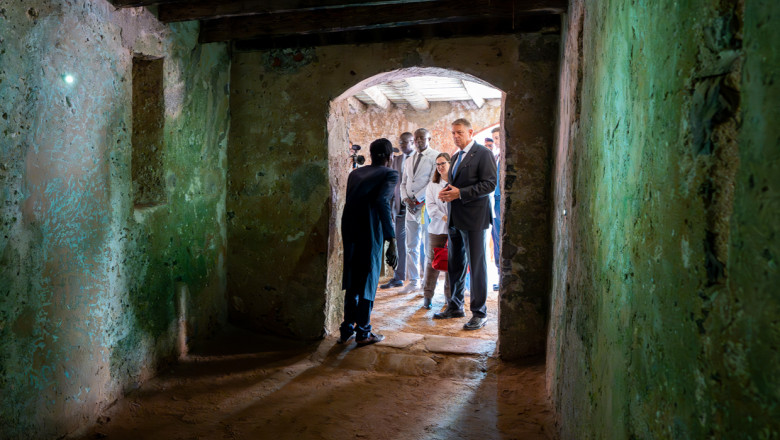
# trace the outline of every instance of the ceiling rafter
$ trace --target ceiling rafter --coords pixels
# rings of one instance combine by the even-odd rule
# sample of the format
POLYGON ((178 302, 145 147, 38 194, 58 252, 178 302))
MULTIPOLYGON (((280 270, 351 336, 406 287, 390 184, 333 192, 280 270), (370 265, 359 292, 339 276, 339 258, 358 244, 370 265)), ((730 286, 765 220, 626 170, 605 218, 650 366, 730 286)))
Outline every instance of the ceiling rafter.
POLYGON ((228 1, 200 0, 191 0, 180 3, 171 3, 160 5, 158 17, 162 22, 170 22, 224 18, 249 15, 266 14, 275 14, 295 12, 312 12, 330 9, 344 9, 356 6, 387 5, 403 5, 407 7, 415 7, 417 3, 426 3, 441 2, 445 0, 300 0, 296 1, 284 0, 250 0, 228 1))
POLYGON ((201 21, 200 41, 204 43, 236 39, 241 40, 287 34, 311 34, 355 31, 414 25, 472 21, 487 18, 510 21, 528 14, 558 14, 565 10, 565 0, 447 0, 434 2, 423 2, 413 6, 394 4, 382 4, 371 6, 358 6, 347 9, 326 9, 314 11, 295 11, 282 13, 262 14, 206 20, 201 21))
POLYGON ((461 80, 466 91, 469 95, 478 108, 482 108, 485 103, 485 99, 481 95, 477 87, 475 87, 474 83, 465 80, 461 80))
POLYGON ((266 36, 259 38, 233 41, 233 48, 237 51, 253 51, 279 48, 300 47, 309 47, 331 45, 376 43, 408 39, 421 40, 428 39, 523 33, 560 33, 561 15, 521 16, 513 20, 507 19, 483 19, 466 22, 443 23, 403 26, 391 28, 374 29, 314 34, 295 34, 266 36))
POLYGON ((373 86, 363 90, 374 102, 376 105, 384 110, 388 109, 392 103, 391 102, 384 93, 375 86, 373 86))
POLYGON ((335 8, 371 4, 409 4, 421 2, 446 1, 447 0, 109 0, 116 8, 174 5, 186 9, 191 7, 198 10, 206 10, 205 8, 212 7, 216 10, 243 10, 253 13, 283 12, 293 10, 335 8))
POLYGON ((388 83, 395 91, 403 97, 405 101, 409 103, 414 109, 420 111, 430 109, 430 104, 420 91, 406 81, 407 80, 400 79, 402 80, 395 80, 388 83))
POLYGON ((118 8, 141 7, 154 7, 158 18, 164 22, 201 20, 200 43, 232 41, 235 50, 259 50, 277 48, 382 42, 407 38, 423 39, 533 32, 560 32, 560 15, 566 11, 568 0, 218 0, 109 0, 118 8))

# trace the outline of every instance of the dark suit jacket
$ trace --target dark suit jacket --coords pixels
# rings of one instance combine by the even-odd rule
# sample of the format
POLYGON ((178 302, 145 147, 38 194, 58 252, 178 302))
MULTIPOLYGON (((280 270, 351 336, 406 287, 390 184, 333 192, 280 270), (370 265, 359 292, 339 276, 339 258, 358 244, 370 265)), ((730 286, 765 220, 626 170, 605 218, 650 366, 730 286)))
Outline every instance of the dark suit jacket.
POLYGON ((448 219, 449 226, 462 230, 469 230, 474 231, 487 229, 492 223, 492 216, 490 204, 488 197, 493 195, 497 182, 497 171, 495 161, 492 152, 482 145, 475 143, 460 163, 456 174, 452 176, 452 170, 460 153, 452 157, 449 175, 449 181, 451 185, 460 189, 461 198, 451 201, 448 219))
POLYGON ((395 236, 390 204, 394 188, 399 179, 398 172, 388 167, 371 165, 356 169, 350 173, 348 178, 345 205, 342 217, 341 227, 344 249, 344 267, 342 283, 342 289, 362 289, 364 298, 373 301, 376 293, 382 261, 383 242, 395 236))

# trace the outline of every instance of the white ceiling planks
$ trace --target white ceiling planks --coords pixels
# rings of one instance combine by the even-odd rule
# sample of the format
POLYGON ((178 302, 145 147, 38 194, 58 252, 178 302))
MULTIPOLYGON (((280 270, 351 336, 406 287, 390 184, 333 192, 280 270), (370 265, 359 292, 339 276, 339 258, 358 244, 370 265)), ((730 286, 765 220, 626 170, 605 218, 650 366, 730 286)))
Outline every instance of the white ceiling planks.
POLYGON ((354 95, 356 99, 368 105, 375 105, 386 110, 391 103, 397 105, 407 105, 419 111, 428 110, 430 102, 453 101, 473 101, 480 109, 487 99, 499 99, 503 96, 501 91, 489 86, 457 78, 433 76, 419 76, 392 81, 374 86, 364 90, 354 95))

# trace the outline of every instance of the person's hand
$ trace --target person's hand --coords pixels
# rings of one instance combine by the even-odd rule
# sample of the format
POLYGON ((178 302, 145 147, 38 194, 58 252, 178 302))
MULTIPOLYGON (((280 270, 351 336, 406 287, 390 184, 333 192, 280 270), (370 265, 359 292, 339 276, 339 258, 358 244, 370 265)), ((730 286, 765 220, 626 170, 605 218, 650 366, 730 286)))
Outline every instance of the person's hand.
POLYGON ((396 238, 390 239, 388 248, 386 252, 386 260, 387 264, 391 266, 394 270, 397 268, 398 258, 396 238))
POLYGON ((439 192, 438 198, 445 202, 450 202, 453 200, 460 198, 460 189, 451 185, 449 185, 439 192))
POLYGON ((415 204, 411 198, 408 197, 404 199, 403 202, 408 208, 413 208, 415 204))
POLYGON ((448 216, 447 215, 443 215, 442 220, 445 224, 447 222, 448 218, 448 216))

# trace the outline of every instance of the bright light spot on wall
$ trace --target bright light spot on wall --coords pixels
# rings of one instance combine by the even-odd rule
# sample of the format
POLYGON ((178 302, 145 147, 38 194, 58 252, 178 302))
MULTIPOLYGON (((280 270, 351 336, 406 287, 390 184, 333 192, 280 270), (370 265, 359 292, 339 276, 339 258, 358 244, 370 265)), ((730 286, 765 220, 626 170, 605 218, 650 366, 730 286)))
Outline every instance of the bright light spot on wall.
POLYGON ((63 78, 66 83, 69 84, 73 84, 75 80, 74 76, 69 74, 65 74, 63 78))

